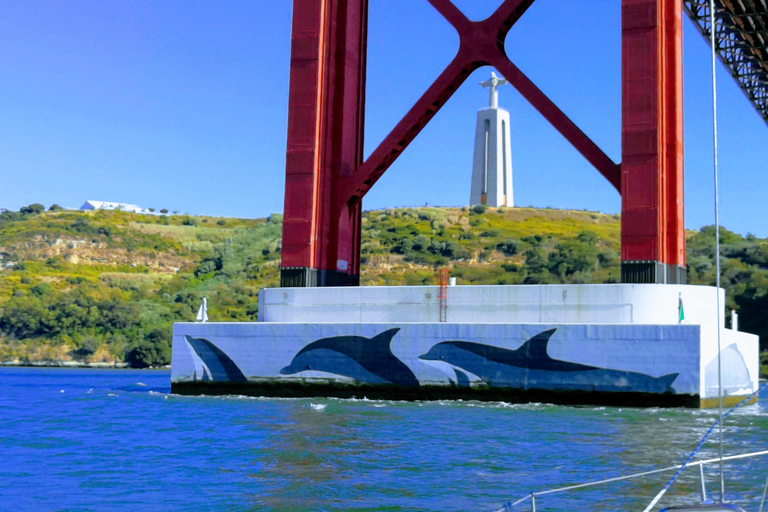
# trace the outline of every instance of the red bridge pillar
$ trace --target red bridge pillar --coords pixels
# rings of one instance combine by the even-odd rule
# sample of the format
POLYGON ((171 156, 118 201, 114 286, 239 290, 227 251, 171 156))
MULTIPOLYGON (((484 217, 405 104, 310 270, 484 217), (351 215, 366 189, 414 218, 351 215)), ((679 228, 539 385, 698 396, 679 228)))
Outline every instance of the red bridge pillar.
POLYGON ((682 91, 682 0, 622 0, 622 144, 623 164, 617 165, 583 132, 509 59, 504 43, 508 32, 535 0, 504 0, 495 13, 482 21, 471 21, 449 0, 427 0, 458 32, 461 44, 453 60, 363 163, 363 146, 367 13, 367 0, 294 0, 285 201, 281 275, 281 286, 321 286, 359 284, 361 199, 474 70, 487 65, 494 66, 622 195, 622 281, 633 283, 682 283, 686 281, 683 212, 682 91))
POLYGON ((367 0, 294 0, 293 17, 287 153, 281 276, 281 286, 326 286, 359 284, 359 266, 361 202, 350 203, 337 197, 342 179, 352 174, 363 161, 363 142, 367 24, 367 0))
POLYGON ((622 0, 622 154, 621 177, 622 215, 621 238, 622 282, 637 283, 686 283, 683 211, 683 130, 682 107, 682 0, 622 0))

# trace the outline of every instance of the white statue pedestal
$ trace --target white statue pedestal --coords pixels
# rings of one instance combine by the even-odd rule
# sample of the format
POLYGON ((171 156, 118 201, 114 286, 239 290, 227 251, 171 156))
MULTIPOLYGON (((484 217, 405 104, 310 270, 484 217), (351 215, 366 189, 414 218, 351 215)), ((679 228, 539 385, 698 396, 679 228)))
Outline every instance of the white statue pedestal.
POLYGON ((470 205, 507 206, 513 206, 512 168, 511 159, 510 118, 508 111, 498 108, 498 96, 497 87, 508 82, 503 79, 499 79, 493 72, 490 80, 479 83, 485 87, 490 87, 490 108, 478 110, 477 118, 470 200, 470 205))

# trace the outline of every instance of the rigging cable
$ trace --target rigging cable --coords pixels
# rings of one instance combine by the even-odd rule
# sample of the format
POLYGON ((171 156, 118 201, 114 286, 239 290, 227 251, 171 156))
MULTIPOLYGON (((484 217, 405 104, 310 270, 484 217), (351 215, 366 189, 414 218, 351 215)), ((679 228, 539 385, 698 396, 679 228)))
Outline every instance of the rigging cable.
POLYGON ((718 423, 720 464, 719 465, 720 493, 720 503, 724 502, 725 498, 724 470, 723 465, 723 404, 721 358, 721 332, 720 317, 721 313, 720 300, 720 234, 719 211, 717 124, 717 98, 716 75, 716 31, 715 0, 710 0, 710 36, 712 83, 713 146, 714 190, 715 236, 716 286, 717 348, 718 386, 718 410, 720 419, 718 423))

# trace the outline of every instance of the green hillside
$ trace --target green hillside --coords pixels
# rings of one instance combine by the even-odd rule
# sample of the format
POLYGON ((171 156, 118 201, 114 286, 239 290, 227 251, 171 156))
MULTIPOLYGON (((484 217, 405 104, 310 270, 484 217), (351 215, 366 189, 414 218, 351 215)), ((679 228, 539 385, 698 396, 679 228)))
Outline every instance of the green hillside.
MULTIPOLYGON (((133 366, 168 365, 172 322, 193 320, 203 296, 208 296, 210 321, 256 320, 259 288, 278 286, 282 215, 257 220, 180 215, 151 216, 117 211, 79 212, 31 205, 18 212, 0 212, 0 361, 45 361, 128 362, 133 366)), ((462 284, 595 283, 618 282, 620 271, 619 245, 620 217, 593 212, 524 208, 424 208, 391 209, 365 212, 362 224, 362 285, 416 285, 436 283, 436 269, 446 265, 462 284)), ((768 310, 768 240, 741 236, 722 229, 723 283, 727 289, 728 305, 740 312, 741 329, 760 334, 763 348, 768 341, 768 323, 763 312, 768 310)), ((691 284, 714 284, 714 228, 688 233, 688 270, 691 284)))

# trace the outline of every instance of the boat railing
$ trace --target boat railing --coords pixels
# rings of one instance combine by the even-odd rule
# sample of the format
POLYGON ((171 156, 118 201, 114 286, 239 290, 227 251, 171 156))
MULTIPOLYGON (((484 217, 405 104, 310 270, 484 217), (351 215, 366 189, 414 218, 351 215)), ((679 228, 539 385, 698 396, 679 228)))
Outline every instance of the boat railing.
MULTIPOLYGON (((682 469, 684 467, 699 466, 702 501, 707 499, 705 478, 703 469, 705 465, 720 462, 720 457, 709 459, 689 462, 687 465, 678 465, 605 479, 539 491, 531 493, 513 502, 509 502, 496 512, 508 512, 512 511, 514 507, 526 501, 530 501, 532 511, 536 512, 536 499, 546 495, 558 493, 589 487, 597 486, 619 481, 634 479, 660 473, 682 469)), ((768 450, 761 451, 723 457, 722 461, 728 461, 768 455, 768 450)), ((768 491, 768 480, 767 478, 761 502, 761 512, 762 512, 762 503, 765 501, 766 491, 768 491)))
MULTIPOLYGON (((541 491, 532 493, 513 502, 508 502, 496 512, 509 512, 517 505, 525 501, 530 500, 533 512, 536 512, 536 497, 587 487, 601 485, 613 482, 627 480, 669 471, 676 470, 675 474, 671 478, 643 511, 648 512, 653 508, 685 469, 691 466, 699 466, 702 492, 702 501, 706 501, 706 489, 704 477, 703 466, 707 464, 716 462, 722 465, 724 461, 748 458, 764 455, 768 455, 768 450, 724 457, 722 456, 712 459, 692 461, 716 427, 722 425, 723 420, 736 410, 749 402, 761 392, 764 388, 768 387, 768 383, 763 383, 752 393, 725 413, 720 415, 700 440, 696 447, 689 455, 683 464, 606 479, 541 491)), ((721 498, 724 493, 721 477, 721 498)), ((768 480, 765 485, 768 489, 768 480)), ((763 502, 765 497, 764 491, 763 502)))

